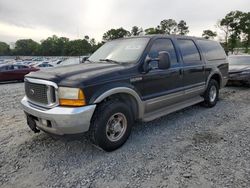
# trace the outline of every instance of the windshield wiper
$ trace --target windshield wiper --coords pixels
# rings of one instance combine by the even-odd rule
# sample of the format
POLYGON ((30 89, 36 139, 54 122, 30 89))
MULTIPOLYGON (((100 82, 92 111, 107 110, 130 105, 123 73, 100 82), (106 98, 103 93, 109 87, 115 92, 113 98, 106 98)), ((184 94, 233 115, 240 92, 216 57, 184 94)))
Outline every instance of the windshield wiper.
POLYGON ((99 59, 99 61, 103 61, 117 64, 121 64, 122 63, 111 59, 99 59))
POLYGON ((84 60, 87 61, 91 63, 95 63, 94 62, 88 59, 84 60))

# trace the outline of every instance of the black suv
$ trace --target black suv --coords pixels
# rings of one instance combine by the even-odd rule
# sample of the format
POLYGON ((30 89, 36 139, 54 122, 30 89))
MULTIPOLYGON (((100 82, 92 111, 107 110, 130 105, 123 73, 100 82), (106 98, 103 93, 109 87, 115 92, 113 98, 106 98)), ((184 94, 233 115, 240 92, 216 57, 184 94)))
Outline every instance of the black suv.
POLYGON ((133 123, 137 120, 150 121, 170 113, 201 102, 208 107, 213 107, 217 102, 220 88, 226 84, 228 76, 228 62, 224 51, 218 42, 193 37, 177 36, 154 35, 120 39, 106 43, 93 54, 85 63, 78 65, 59 67, 28 74, 25 79, 25 89, 26 95, 22 100, 22 105, 26 115, 29 127, 35 132, 44 131, 53 134, 61 135, 87 132, 94 144, 107 151, 111 151, 121 146, 129 137, 133 123))

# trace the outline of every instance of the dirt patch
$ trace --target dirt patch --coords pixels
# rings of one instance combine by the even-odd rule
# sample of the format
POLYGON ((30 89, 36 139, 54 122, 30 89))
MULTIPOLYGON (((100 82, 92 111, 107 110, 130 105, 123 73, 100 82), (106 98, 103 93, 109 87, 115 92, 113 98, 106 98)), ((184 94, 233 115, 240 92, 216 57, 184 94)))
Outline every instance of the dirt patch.
POLYGON ((192 139, 194 144, 196 145, 201 144, 205 144, 203 143, 207 144, 216 143, 222 140, 223 140, 223 136, 220 135, 216 133, 212 132, 204 132, 200 133, 195 133, 192 139))

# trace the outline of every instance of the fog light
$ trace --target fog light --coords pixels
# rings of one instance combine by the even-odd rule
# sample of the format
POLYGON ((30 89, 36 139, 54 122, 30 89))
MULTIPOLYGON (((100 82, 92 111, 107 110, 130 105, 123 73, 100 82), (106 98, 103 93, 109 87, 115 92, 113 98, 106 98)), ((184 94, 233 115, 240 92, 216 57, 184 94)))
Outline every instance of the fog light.
POLYGON ((41 123, 46 126, 47 126, 47 120, 43 119, 41 119, 41 123))

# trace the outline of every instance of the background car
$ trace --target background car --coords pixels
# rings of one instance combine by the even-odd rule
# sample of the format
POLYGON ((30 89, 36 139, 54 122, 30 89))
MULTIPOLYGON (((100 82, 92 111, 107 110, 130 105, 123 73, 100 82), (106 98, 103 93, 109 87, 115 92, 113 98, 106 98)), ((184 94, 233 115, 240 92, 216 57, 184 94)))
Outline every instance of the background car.
POLYGON ((235 83, 236 82, 244 84, 250 84, 250 55, 233 55, 228 57, 229 63, 229 84, 235 83))
POLYGON ((0 82, 7 81, 22 80, 23 82, 25 75, 31 72, 38 71, 39 69, 32 67, 26 66, 28 65, 11 64, 2 64, 4 65, 0 65, 0 82))
POLYGON ((41 63, 36 64, 32 67, 35 67, 40 69, 43 68, 41 69, 46 68, 50 68, 55 67, 47 62, 43 62, 41 63))

